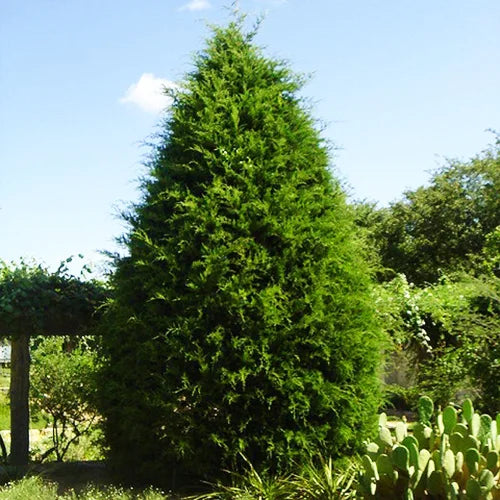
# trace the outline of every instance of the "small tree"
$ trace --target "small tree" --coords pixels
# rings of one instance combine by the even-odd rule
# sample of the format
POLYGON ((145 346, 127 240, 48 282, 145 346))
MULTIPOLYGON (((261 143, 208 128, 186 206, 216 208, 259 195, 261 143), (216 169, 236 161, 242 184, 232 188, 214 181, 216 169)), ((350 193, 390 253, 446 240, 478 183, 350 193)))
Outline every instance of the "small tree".
POLYGON ((36 348, 32 350, 31 379, 31 396, 32 408, 49 416, 52 429, 52 447, 43 453, 42 459, 47 457, 54 453, 57 461, 62 461, 70 446, 91 430, 97 416, 93 403, 93 380, 95 361, 95 352, 89 346, 86 339, 79 339, 76 344, 67 349, 68 340, 63 337, 49 337, 38 341, 36 348))
POLYGON ((156 480, 175 464, 194 473, 208 474, 235 465, 240 452, 256 466, 282 470, 319 452, 335 454, 354 449, 372 429, 379 401, 378 372, 381 342, 371 306, 369 273, 341 189, 328 170, 328 152, 299 96, 301 81, 282 63, 267 59, 252 43, 254 33, 244 34, 237 22, 228 27, 216 29, 207 47, 195 60, 195 68, 175 97, 173 108, 143 184, 144 199, 126 216, 131 228, 124 240, 130 255, 117 260, 113 282, 116 294, 103 323, 103 353, 106 359, 101 371, 101 411, 105 419, 105 432, 114 464, 156 480))

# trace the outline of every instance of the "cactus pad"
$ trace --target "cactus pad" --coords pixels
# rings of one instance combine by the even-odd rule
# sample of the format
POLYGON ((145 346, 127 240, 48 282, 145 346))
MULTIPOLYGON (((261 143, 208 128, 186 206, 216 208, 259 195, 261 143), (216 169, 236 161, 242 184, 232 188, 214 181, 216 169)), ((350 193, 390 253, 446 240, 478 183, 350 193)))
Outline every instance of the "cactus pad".
POLYGON ((457 414, 456 409, 448 405, 443 411, 443 415, 442 415, 444 427, 444 432, 450 435, 454 428, 457 423, 457 414))
POLYGON ((462 407, 462 414, 466 422, 470 425, 472 418, 474 414, 474 410, 472 402, 470 399, 467 399, 463 402, 462 407))
POLYGON ((430 398, 426 396, 422 396, 418 401, 418 406, 417 404, 418 409, 419 419, 422 423, 429 424, 434 411, 434 406, 433 402, 430 398))
POLYGON ((396 467, 402 470, 408 470, 409 466, 409 456, 410 454, 408 449, 404 446, 397 445, 393 450, 392 455, 392 461, 396 467))

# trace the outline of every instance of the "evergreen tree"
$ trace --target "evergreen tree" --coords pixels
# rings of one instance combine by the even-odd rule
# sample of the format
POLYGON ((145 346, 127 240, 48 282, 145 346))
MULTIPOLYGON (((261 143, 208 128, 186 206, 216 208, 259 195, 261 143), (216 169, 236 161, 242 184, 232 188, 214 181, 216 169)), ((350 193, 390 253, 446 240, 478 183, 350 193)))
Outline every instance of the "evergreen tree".
POLYGON ((176 97, 143 186, 143 200, 126 216, 131 228, 124 240, 130 255, 117 260, 113 281, 116 295, 105 316, 103 346, 104 362, 101 371, 101 408, 111 459, 125 470, 153 481, 175 463, 183 470, 202 475, 235 466, 240 452, 256 465, 282 471, 320 451, 334 455, 354 448, 372 428, 379 401, 378 373, 380 342, 371 304, 369 275, 341 189, 328 170, 328 152, 297 92, 303 84, 284 63, 267 59, 253 43, 254 33, 245 34, 237 21, 224 28, 217 28, 176 97))

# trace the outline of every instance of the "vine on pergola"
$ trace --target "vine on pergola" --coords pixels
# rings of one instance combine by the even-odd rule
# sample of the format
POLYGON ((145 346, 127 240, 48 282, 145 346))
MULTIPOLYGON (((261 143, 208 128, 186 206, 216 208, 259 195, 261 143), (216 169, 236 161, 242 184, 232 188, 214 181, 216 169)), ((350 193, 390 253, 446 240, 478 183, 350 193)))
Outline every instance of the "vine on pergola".
POLYGON ((95 320, 98 307, 108 297, 108 292, 103 283, 96 280, 84 280, 85 266, 80 277, 75 277, 69 273, 67 265, 72 259, 71 257, 62 262, 56 272, 51 272, 42 265, 30 265, 23 261, 18 265, 8 265, 0 261, 0 337, 12 338, 17 335, 78 335, 88 330, 95 320))
POLYGON ((104 303, 108 296, 108 290, 104 284, 96 280, 84 280, 85 267, 80 277, 75 277, 69 273, 67 265, 73 259, 69 258, 62 262, 54 273, 41 265, 30 265, 23 261, 19 264, 8 265, 0 261, 0 338, 8 338, 11 342, 11 376, 10 389, 11 411, 11 447, 10 462, 14 465, 23 465, 28 462, 29 452, 29 337, 36 335, 65 335, 72 336, 87 334, 97 320, 99 306, 104 303))

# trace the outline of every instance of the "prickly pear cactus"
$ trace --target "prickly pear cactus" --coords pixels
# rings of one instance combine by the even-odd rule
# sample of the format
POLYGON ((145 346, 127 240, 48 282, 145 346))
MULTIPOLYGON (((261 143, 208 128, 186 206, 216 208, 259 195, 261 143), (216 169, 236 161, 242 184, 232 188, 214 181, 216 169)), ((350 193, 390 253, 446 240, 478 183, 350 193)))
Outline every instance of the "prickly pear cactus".
POLYGON ((421 423, 429 425, 434 411, 434 406, 433 402, 430 398, 426 396, 422 396, 418 402, 418 409, 419 419, 421 423))
POLYGON ((500 436, 498 432, 500 425, 500 414, 494 420, 489 416, 476 413, 470 400, 465 401, 460 411, 450 406, 436 413, 432 424, 431 419, 434 413, 434 408, 429 398, 424 397, 419 400, 419 422, 411 426, 403 422, 395 424, 393 432, 388 428, 385 414, 380 418, 378 439, 372 443, 367 443, 366 454, 363 458, 364 470, 360 473, 359 490, 362 498, 387 499, 431 499, 500 500, 500 436))

